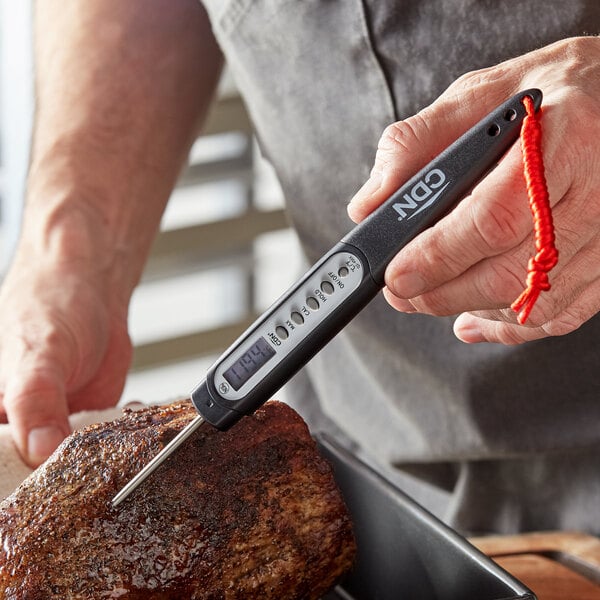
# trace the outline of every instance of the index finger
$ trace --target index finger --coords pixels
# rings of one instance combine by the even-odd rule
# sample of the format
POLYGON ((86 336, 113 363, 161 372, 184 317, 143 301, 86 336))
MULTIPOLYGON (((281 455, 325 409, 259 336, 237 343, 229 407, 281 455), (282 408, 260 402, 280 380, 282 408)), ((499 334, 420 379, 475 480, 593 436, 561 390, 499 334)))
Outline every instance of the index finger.
POLYGON ((391 124, 384 131, 379 141, 374 164, 369 179, 351 200, 347 208, 350 217, 357 223, 361 221, 391 196, 401 185, 454 142, 469 129, 510 97, 507 86, 496 86, 489 90, 488 85, 481 85, 467 92, 447 92, 441 96, 432 104, 408 119, 391 124))
POLYGON ((28 365, 16 371, 6 382, 3 403, 15 444, 24 461, 32 467, 36 467, 46 459, 70 432, 67 405, 61 376, 51 364, 39 363, 28 365))

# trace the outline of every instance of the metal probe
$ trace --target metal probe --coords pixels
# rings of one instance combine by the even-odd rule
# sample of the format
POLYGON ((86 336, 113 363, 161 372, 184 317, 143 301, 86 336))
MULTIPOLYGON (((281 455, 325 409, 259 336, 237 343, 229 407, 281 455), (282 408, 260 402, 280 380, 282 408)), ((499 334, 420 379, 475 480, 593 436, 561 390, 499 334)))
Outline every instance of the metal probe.
POLYGON ((144 481, 176 450, 194 433, 205 420, 202 416, 198 415, 137 474, 132 480, 128 482, 112 500, 112 506, 116 507, 126 498, 144 481))

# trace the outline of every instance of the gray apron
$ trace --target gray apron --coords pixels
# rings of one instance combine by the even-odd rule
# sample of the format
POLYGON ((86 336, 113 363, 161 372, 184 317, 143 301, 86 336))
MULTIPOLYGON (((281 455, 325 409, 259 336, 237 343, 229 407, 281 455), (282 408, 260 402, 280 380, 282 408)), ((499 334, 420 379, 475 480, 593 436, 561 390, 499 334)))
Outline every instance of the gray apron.
MULTIPOLYGON (((403 481, 412 495, 462 532, 508 532, 531 529, 577 528, 600 534, 600 386, 597 373, 600 362, 600 318, 594 318, 573 334, 512 347, 488 344, 469 346, 454 339, 451 319, 398 314, 380 296, 291 382, 288 392, 292 402, 315 428, 332 428, 357 450, 403 481)), ((453 80, 467 71, 491 65, 565 37, 600 30, 600 6, 595 2, 557 0, 513 2, 463 0, 445 1, 325 0, 204 0, 216 34, 253 119, 262 151, 274 165, 286 197, 290 217, 297 230, 310 264, 353 226, 346 215, 346 203, 368 176, 380 134, 390 122, 409 116, 436 98, 453 80)))

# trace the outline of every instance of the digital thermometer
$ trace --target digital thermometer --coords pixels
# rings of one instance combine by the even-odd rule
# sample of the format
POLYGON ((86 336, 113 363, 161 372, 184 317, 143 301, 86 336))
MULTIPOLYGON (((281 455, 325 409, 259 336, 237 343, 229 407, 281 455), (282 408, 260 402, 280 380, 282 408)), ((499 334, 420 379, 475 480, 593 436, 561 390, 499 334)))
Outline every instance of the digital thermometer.
POLYGON ((205 379, 191 392, 191 399, 199 415, 138 474, 113 500, 115 507, 205 421, 222 431, 228 429, 243 416, 252 413, 276 392, 376 296, 383 286, 385 269, 393 257, 410 241, 441 218, 489 172, 518 138, 526 111, 521 99, 530 96, 537 111, 541 105, 542 93, 537 89, 530 89, 517 94, 494 110, 462 136, 407 182, 328 252, 226 350, 209 370, 205 379))

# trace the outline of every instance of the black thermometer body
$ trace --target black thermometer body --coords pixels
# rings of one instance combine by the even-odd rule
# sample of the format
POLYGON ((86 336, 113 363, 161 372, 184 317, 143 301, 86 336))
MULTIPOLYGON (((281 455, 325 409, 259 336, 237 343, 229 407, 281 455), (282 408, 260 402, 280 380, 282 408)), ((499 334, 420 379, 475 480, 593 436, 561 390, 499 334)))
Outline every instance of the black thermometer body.
POLYGON ((383 286, 385 269, 397 252, 420 233, 441 218, 491 170, 519 136, 522 122, 527 114, 521 100, 526 96, 531 97, 537 111, 541 105, 542 95, 541 90, 531 89, 514 96, 490 113, 408 181, 366 219, 352 230, 314 265, 306 274, 285 293, 230 346, 209 370, 205 380, 190 394, 194 405, 203 418, 218 429, 227 430, 243 416, 252 413, 276 392, 373 299, 383 286))

